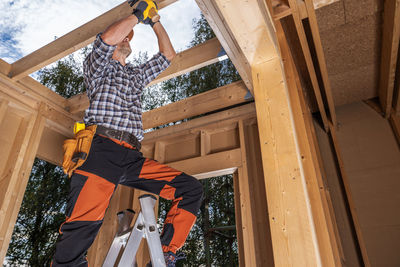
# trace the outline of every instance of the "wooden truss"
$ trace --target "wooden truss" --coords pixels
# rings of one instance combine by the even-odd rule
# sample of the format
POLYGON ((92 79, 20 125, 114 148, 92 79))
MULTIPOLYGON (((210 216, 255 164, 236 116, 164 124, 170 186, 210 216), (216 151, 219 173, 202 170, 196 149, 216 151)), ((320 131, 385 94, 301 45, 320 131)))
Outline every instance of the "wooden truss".
MULTIPOLYGON (((171 66, 151 84, 157 83, 216 62, 222 46, 242 77, 241 81, 144 113, 143 122, 146 129, 212 112, 212 114, 172 126, 146 133, 143 143, 143 154, 202 179, 225 174, 234 174, 236 213, 240 266, 342 266, 343 254, 328 190, 323 181, 323 170, 310 110, 305 100, 298 72, 282 24, 282 19, 292 17, 317 102, 323 125, 335 145, 336 115, 314 9, 338 1, 309 0, 195 0, 218 37, 178 54, 171 66), (304 30, 303 19, 309 19, 318 64, 312 61, 311 50, 304 30), (254 102, 246 102, 245 96, 249 90, 254 95, 254 102), (322 84, 317 80, 316 69, 322 74, 322 84)), ((85 46, 94 40, 95 35, 116 20, 129 14, 128 4, 124 3, 12 64, 0 60, 0 119, 2 156, 0 160, 0 259, 4 259, 35 156, 56 164, 61 164, 63 140, 72 136, 73 122, 81 120, 82 112, 88 105, 88 98, 82 94, 66 100, 27 75, 85 46)), ((394 126, 400 132, 399 113, 400 99, 392 106, 394 75, 393 59, 397 58, 399 6, 393 7, 387 2, 388 15, 385 19, 385 45, 392 49, 383 51, 382 62, 381 104, 385 113, 390 115, 394 126)), ((120 209, 138 207, 137 196, 140 192, 121 187, 116 192, 104 221, 104 225, 89 254, 91 265, 100 267, 116 229, 115 213, 120 209)), ((350 187, 346 190, 363 261, 369 267, 369 259, 364 247, 361 232, 357 230, 358 220, 351 198, 350 187)), ((160 9, 172 3, 176 0, 157 0, 160 9)), ((138 263, 146 262, 147 252, 143 249, 138 263)), ((340 162, 340 148, 335 146, 337 155, 340 162)), ((345 183, 346 176, 343 170, 342 177, 345 183)))

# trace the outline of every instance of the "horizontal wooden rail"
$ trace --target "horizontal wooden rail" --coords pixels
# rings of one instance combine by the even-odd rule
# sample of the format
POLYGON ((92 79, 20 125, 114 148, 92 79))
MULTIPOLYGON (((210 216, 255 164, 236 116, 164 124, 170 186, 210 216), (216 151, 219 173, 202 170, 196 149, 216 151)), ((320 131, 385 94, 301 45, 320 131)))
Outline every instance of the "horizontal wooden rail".
POLYGON ((178 53, 171 63, 171 65, 154 80, 147 86, 150 86, 162 82, 181 75, 201 68, 217 62, 219 61, 218 55, 221 51, 222 47, 217 38, 214 38, 201 44, 178 53))
POLYGON ((144 113, 142 118, 144 129, 147 129, 188 118, 203 114, 245 102, 245 96, 247 92, 247 89, 242 81, 234 83, 211 90, 170 104, 144 113))

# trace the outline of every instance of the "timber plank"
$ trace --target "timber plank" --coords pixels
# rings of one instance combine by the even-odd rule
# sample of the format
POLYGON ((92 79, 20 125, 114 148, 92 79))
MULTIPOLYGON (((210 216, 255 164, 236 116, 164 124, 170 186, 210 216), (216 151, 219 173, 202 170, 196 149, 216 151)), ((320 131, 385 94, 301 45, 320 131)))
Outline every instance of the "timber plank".
POLYGON ((389 121, 390 121, 394 134, 395 135, 399 145, 400 147, 400 116, 396 115, 395 112, 392 112, 391 116, 389 121))
POLYGON ((195 177, 201 176, 203 178, 210 178, 215 176, 213 172, 227 169, 231 170, 231 174, 239 166, 241 166, 241 152, 240 148, 231 150, 193 158, 174 162, 170 162, 167 164, 171 167, 189 174, 195 177), (204 173, 208 173, 209 177, 205 177, 204 173))
MULTIPOLYGON (((337 120, 336 115, 335 106, 332 93, 331 86, 329 79, 326 62, 320 35, 318 25, 318 23, 315 12, 315 1, 309 0, 305 0, 305 4, 307 11, 314 43, 322 78, 327 102, 331 120, 333 125, 337 125, 337 120)), ((334 1, 319 1, 322 2, 336 2, 334 1)))
POLYGON ((203 14, 207 20, 227 54, 232 61, 239 73, 247 88, 252 92, 252 88, 251 73, 250 66, 248 61, 245 57, 241 49, 237 43, 230 30, 226 26, 224 21, 224 17, 219 11, 215 4, 215 0, 196 0, 197 3, 203 14))
POLYGON ((11 64, 10 64, 5 61, 1 59, 0 60, 0 73, 5 74, 3 75, 8 75, 9 71, 10 73, 11 68, 11 64))
POLYGON ((314 223, 323 266, 341 266, 340 256, 333 223, 329 210, 329 206, 327 197, 325 193, 325 186, 322 180, 321 167, 319 164, 315 149, 316 145, 312 136, 311 129, 313 126, 311 123, 311 114, 304 101, 303 91, 293 59, 280 22, 276 22, 276 26, 283 59, 290 100, 293 111, 293 117, 297 134, 300 152, 302 156, 302 165, 304 170, 308 194, 312 211, 312 216, 314 223))
POLYGON ((178 53, 176 57, 172 61, 170 66, 164 71, 154 80, 147 86, 150 86, 162 82, 181 75, 201 68, 210 65, 219 61, 218 55, 222 47, 217 38, 213 38, 201 44, 178 53))
POLYGON ((245 102, 245 96, 247 92, 247 89, 242 81, 240 81, 196 95, 176 102, 150 111, 144 113, 142 117, 143 124, 143 128, 147 129, 172 122, 192 117, 241 103, 245 102))
POLYGON ((243 229, 242 218, 243 216, 241 212, 240 190, 239 187, 239 176, 238 171, 239 173, 240 169, 239 167, 238 170, 233 173, 234 192, 235 212, 236 231, 237 235, 238 251, 238 257, 239 267, 243 267, 245 266, 244 255, 244 248, 243 233, 243 229))
POLYGON ((280 266, 317 266, 321 265, 320 253, 316 238, 315 227, 312 219, 310 201, 305 185, 305 174, 300 160, 301 156, 298 150, 298 143, 292 119, 292 113, 286 86, 284 81, 280 58, 276 58, 265 63, 253 67, 253 76, 258 125, 266 187, 275 265, 280 266))
POLYGON ((292 13, 295 25, 296 28, 306 64, 310 77, 313 89, 322 120, 325 130, 328 130, 329 128, 328 120, 323 100, 322 98, 320 86, 319 86, 317 77, 310 50, 303 25, 300 17, 296 0, 288 0, 290 7, 293 11, 292 13))
POLYGON ((379 99, 386 118, 389 118, 391 112, 393 97, 397 58, 399 46, 400 30, 400 0, 386 0, 384 4, 383 32, 382 43, 379 88, 379 99))
POLYGON ((29 118, 24 118, 20 123, 18 132, 23 133, 15 137, 15 141, 8 158, 9 164, 6 166, 12 166, 12 171, 2 173, 1 187, 3 192, 4 192, 1 204, 0 221, 0 259, 2 262, 6 254, 13 229, 24 194, 26 186, 39 143, 40 138, 46 121, 39 111, 36 115, 32 115, 33 119, 29 118))

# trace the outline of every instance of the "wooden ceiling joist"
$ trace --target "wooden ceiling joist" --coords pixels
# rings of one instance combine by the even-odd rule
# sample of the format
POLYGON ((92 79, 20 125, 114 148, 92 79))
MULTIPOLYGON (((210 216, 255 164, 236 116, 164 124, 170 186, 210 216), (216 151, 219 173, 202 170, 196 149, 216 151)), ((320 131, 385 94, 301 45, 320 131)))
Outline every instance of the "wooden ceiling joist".
POLYGON ((178 53, 171 63, 171 65, 154 80, 147 86, 150 86, 162 82, 181 75, 201 68, 220 61, 218 55, 221 51, 222 47, 217 38, 214 38, 201 44, 178 53))
POLYGON ((381 63, 380 70, 379 93, 379 98, 381 106, 386 118, 390 116, 392 105, 394 89, 394 84, 396 71, 396 67, 398 55, 400 31, 400 1, 396 0, 386 0, 384 4, 383 32, 382 41, 381 63))
MULTIPOLYGON (((115 21, 131 14, 132 10, 126 0, 125 2, 85 24, 48 44, 26 56, 13 63, 8 75, 15 80, 18 80, 64 57, 90 44, 98 33, 104 30, 115 21)), ((157 3, 160 9, 161 9, 177 1, 175 0, 158 0, 157 3)))
POLYGON ((142 118, 144 129, 147 129, 192 117, 238 104, 246 102, 245 97, 248 91, 243 82, 239 80, 239 82, 232 83, 182 100, 144 113, 142 118))

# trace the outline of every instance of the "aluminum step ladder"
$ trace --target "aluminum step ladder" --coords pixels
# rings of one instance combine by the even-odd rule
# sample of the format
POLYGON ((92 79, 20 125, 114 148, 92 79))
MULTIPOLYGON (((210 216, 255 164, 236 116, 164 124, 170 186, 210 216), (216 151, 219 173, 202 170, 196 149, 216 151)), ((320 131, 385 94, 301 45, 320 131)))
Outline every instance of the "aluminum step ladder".
POLYGON ((102 266, 105 267, 133 267, 137 266, 136 261, 136 253, 143 238, 147 240, 148 245, 150 252, 152 267, 165 267, 166 265, 164 258, 154 212, 154 207, 156 202, 156 198, 148 193, 139 197, 141 210, 137 217, 136 221, 133 227, 130 227, 135 212, 132 210, 125 210, 117 214, 118 218, 118 230, 102 266))

